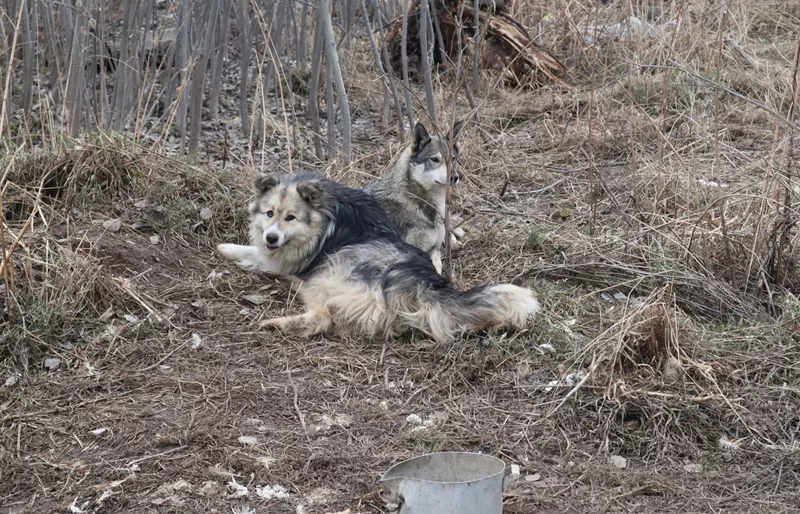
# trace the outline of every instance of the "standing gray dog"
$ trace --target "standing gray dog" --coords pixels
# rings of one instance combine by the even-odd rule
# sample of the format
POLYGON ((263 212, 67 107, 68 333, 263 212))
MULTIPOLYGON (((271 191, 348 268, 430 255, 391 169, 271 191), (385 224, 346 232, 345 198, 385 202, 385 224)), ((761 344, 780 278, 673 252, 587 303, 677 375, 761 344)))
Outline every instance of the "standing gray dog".
MULTIPOLYGON (((405 148, 396 160, 388 174, 364 189, 379 201, 396 229, 405 242, 429 254, 437 272, 442 273, 442 247, 445 235, 445 223, 447 166, 445 162, 449 140, 445 137, 431 136, 421 122, 414 126, 414 138, 412 144, 405 148)), ((457 168, 458 146, 454 143, 451 154, 451 184, 456 184, 459 179, 457 168)), ((451 247, 461 247, 457 238, 464 234, 458 229, 451 234, 451 247)), ((453 128, 453 138, 456 142, 463 123, 458 121, 453 128)))

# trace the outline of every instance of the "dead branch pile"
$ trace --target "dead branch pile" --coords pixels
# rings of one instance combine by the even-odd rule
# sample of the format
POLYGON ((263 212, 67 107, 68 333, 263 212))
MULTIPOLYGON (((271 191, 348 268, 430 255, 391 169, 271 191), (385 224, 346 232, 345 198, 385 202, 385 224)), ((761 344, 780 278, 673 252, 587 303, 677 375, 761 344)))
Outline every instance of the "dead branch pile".
MULTIPOLYGON (((550 83, 554 83, 564 87, 570 87, 565 80, 566 68, 557 58, 530 38, 527 29, 503 11, 492 13, 479 9, 479 27, 474 24, 475 13, 473 5, 461 5, 455 0, 436 0, 432 4, 440 21, 441 35, 444 46, 443 52, 439 53, 438 40, 434 42, 433 61, 440 65, 444 62, 456 63, 461 50, 466 57, 473 57, 477 45, 479 53, 479 64, 482 69, 500 73, 504 84, 511 87, 537 87, 550 83), (458 33, 458 27, 462 27, 461 38, 458 33)), ((419 21, 420 15, 419 0, 413 0, 409 6, 408 27, 406 38, 409 72, 413 76, 421 76, 420 57, 419 21)), ((402 16, 392 21, 392 28, 386 36, 386 43, 390 53, 392 68, 399 77, 402 73, 402 16)))

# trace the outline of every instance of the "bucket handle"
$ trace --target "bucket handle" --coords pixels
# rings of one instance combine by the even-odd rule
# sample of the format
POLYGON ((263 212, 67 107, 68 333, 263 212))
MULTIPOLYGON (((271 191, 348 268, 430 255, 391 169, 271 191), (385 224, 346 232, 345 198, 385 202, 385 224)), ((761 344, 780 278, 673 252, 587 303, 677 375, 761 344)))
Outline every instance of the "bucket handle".
POLYGON ((384 506, 389 514, 394 514, 399 513, 401 507, 404 502, 404 498, 400 493, 390 490, 387 488, 380 492, 379 495, 381 499, 384 503, 384 506))
POLYGON ((508 488, 519 478, 520 474, 520 469, 518 464, 512 464, 504 469, 504 476, 502 486, 503 491, 508 488))

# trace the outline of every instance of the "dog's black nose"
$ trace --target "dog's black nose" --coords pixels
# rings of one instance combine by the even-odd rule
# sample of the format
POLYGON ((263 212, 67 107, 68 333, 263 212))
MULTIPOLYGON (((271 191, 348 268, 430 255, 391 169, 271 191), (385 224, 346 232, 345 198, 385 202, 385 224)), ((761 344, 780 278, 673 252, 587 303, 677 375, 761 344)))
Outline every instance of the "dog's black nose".
POLYGON ((459 175, 455 173, 451 174, 451 183, 453 184, 457 184, 459 180, 459 175))
POLYGON ((279 239, 278 235, 272 234, 268 234, 264 237, 268 245, 269 244, 273 245, 277 243, 279 239))

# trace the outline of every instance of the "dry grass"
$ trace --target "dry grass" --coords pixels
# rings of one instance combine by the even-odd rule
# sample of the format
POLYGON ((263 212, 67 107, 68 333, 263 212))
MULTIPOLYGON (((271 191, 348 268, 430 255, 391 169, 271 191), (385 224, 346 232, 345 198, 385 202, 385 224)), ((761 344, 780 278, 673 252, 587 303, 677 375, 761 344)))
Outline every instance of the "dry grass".
MULTIPOLYGON (((574 89, 525 92, 491 88, 497 76, 484 75, 474 111, 465 98, 453 102, 452 77, 442 76, 435 90, 440 126, 458 116, 477 115, 462 135, 459 185, 454 191, 453 210, 464 218, 465 248, 453 256, 454 281, 461 287, 507 280, 535 287, 545 308, 532 331, 438 345, 414 335, 385 344, 346 338, 301 340, 252 331, 259 318, 297 307, 285 281, 239 271, 218 261, 212 245, 246 238, 244 211, 253 161, 262 169, 289 168, 286 149, 206 146, 207 167, 197 167, 105 134, 36 154, 21 149, 3 159, 3 236, 4 262, 0 354, 0 446, 0 503, 40 511, 66 510, 72 502, 86 512, 221 511, 252 509, 288 513, 318 497, 309 512, 378 512, 377 475, 394 463, 422 452, 454 449, 490 452, 540 479, 520 482, 506 494, 505 511, 683 511, 792 512, 800 491, 798 433, 800 290, 796 271, 798 183, 794 161, 793 67, 800 13, 791 2, 691 2, 580 3, 557 1, 515 2, 511 12, 566 63, 574 89), (264 500, 255 495, 255 486, 287 486, 290 500, 264 500), (249 497, 231 497, 230 480, 249 487, 249 497), (628 31, 631 16, 650 24, 653 31, 628 31), (430 423, 419 431, 405 421, 412 412, 430 423), (60 358, 60 370, 42 370, 44 357, 60 358), (627 458, 625 470, 608 464, 610 454, 627 458), (177 492, 164 487, 181 479, 190 484, 177 492)), ((354 118, 354 166, 316 162, 310 135, 300 130, 291 148, 292 169, 309 168, 360 185, 384 171, 402 143, 392 120, 383 127, 381 83, 372 71, 369 45, 358 36, 341 58, 354 118)), ((296 136, 276 118, 273 136, 280 142, 296 136)), ((426 101, 422 89, 414 90, 420 109, 426 101)), ((203 140, 221 140, 212 129, 203 140)))

